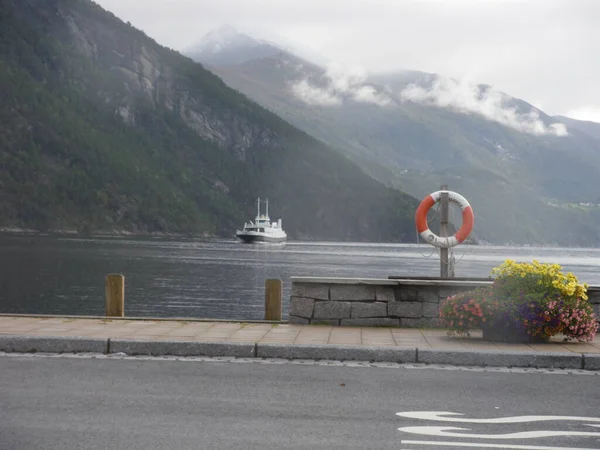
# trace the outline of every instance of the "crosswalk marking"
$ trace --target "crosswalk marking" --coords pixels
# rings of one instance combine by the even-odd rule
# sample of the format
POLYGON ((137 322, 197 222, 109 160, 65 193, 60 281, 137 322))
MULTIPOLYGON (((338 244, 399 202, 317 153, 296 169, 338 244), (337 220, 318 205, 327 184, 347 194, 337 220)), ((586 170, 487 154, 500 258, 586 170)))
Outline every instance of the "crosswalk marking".
POLYGON ((531 415, 504 417, 482 419, 464 418, 464 414, 451 412, 439 411, 410 411, 396 413, 399 417, 415 419, 431 420, 441 422, 470 423, 493 424, 506 424, 551 421, 569 421, 596 422, 600 423, 600 417, 561 416, 545 415, 531 415))
POLYGON ((398 428, 398 430, 405 433, 444 437, 454 437, 458 438, 498 440, 499 439, 531 439, 553 437, 577 436, 582 437, 600 437, 600 432, 590 431, 572 431, 550 430, 537 430, 498 434, 488 434, 466 433, 462 431, 472 431, 468 428, 429 426, 411 426, 398 428))
POLYGON ((453 440, 443 441, 415 440, 402 440, 403 449, 408 450, 406 446, 445 447, 455 447, 466 448, 470 447, 536 450, 592 450, 581 447, 569 447, 534 445, 493 443, 498 440, 515 440, 520 441, 532 439, 571 437, 579 437, 596 438, 600 443, 600 417, 544 415, 529 415, 486 418, 470 418, 461 413, 445 411, 403 411, 395 414, 400 418, 420 421, 437 422, 448 422, 482 424, 487 426, 486 432, 478 432, 469 428, 464 428, 437 424, 433 425, 404 426, 397 429, 402 433, 440 438, 453 438, 453 440), (520 424, 527 423, 552 422, 580 422, 581 430, 560 430, 555 426, 551 429, 542 430, 538 429, 522 431, 514 431, 506 430, 506 424, 520 424), (501 426, 500 432, 492 433, 487 431, 491 425, 501 426), (476 440, 480 442, 462 442, 466 440, 472 441, 476 440))
POLYGON ((532 445, 491 444, 481 443, 458 442, 454 441, 428 441, 406 440, 402 440, 401 443, 405 445, 437 446, 456 447, 465 448, 465 447, 488 448, 513 449, 526 450, 598 450, 593 448, 571 447, 540 446, 532 445))

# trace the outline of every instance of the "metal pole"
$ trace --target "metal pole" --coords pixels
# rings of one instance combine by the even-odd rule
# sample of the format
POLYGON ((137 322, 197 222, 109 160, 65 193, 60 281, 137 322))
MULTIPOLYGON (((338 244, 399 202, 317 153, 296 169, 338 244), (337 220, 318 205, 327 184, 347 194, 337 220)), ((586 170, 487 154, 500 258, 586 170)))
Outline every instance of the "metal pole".
MULTIPOLYGON (((447 192, 443 192, 440 199, 441 207, 441 211, 440 236, 443 238, 448 236, 448 229, 447 229, 449 218, 449 205, 448 194, 447 192)), ((442 279, 448 279, 448 258, 449 248, 441 248, 440 255, 440 275, 442 279)), ((442 185, 441 188, 442 191, 448 191, 448 185, 442 185)))

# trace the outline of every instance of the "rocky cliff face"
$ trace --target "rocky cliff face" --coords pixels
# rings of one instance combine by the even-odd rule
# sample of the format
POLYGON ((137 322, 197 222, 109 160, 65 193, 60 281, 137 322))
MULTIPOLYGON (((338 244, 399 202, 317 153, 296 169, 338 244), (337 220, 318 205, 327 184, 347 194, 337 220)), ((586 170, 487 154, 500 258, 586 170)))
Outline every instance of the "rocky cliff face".
POLYGON ((231 149, 241 160, 245 159, 245 151, 255 144, 263 146, 280 146, 274 132, 260 128, 229 110, 217 110, 210 105, 210 93, 189 83, 189 78, 174 70, 168 63, 169 58, 165 58, 169 51, 156 45, 152 40, 131 39, 131 30, 126 27, 108 27, 96 18, 83 14, 64 3, 58 3, 56 12, 65 21, 74 46, 84 55, 92 61, 97 68, 111 71, 116 79, 122 82, 125 89, 118 97, 108 92, 102 93, 108 103, 112 103, 117 111, 127 123, 135 123, 135 102, 141 97, 159 108, 163 107, 178 114, 184 122, 201 137, 210 140, 225 149, 231 149))

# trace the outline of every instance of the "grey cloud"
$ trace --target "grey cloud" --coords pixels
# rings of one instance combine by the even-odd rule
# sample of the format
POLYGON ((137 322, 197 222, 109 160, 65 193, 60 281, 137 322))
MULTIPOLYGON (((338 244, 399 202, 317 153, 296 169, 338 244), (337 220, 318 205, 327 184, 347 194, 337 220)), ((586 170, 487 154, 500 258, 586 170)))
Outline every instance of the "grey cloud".
POLYGON ((538 112, 533 109, 526 112, 520 112, 514 107, 508 106, 506 95, 492 88, 482 91, 476 84, 439 77, 433 83, 431 87, 427 88, 413 84, 404 89, 399 95, 402 100, 415 102, 437 107, 451 109, 463 114, 478 114, 491 121, 497 122, 519 131, 536 135, 542 135, 546 134, 558 136, 564 136, 568 134, 566 126, 561 123, 554 123, 547 125, 541 120, 538 112))
POLYGON ((270 31, 299 42, 332 59, 348 65, 358 64, 372 71, 399 69, 416 69, 461 79, 466 76, 533 103, 551 114, 600 111, 600 90, 597 86, 600 72, 600 16, 600 1, 595 0, 344 0, 108 0, 97 1, 123 19, 128 20, 164 45, 181 50, 199 41, 204 33, 224 23, 230 23, 236 27, 270 31))
POLYGON ((306 80, 302 80, 291 85, 291 92, 298 98, 308 104, 326 106, 342 105, 342 99, 338 94, 327 89, 325 89, 312 85, 306 80))
POLYGON ((366 84, 367 75, 366 71, 360 68, 348 68, 338 63, 330 63, 322 79, 323 85, 316 85, 305 79, 292 83, 291 88, 293 94, 298 98, 310 104, 316 104, 326 106, 341 105, 347 98, 358 102, 375 104, 381 106, 386 106, 392 103, 391 99, 386 93, 380 92, 373 86, 366 84))
MULTIPOLYGON (((510 98, 503 93, 492 88, 481 89, 477 84, 464 80, 459 81, 443 77, 436 77, 429 86, 411 84, 395 95, 366 83, 368 73, 360 68, 348 68, 338 63, 330 64, 318 83, 312 83, 307 79, 302 79, 291 84, 291 92, 299 99, 309 104, 327 107, 336 107, 349 100, 377 105, 382 107, 395 106, 397 100, 404 102, 412 102, 434 107, 449 109, 462 114, 476 114, 486 119, 509 127, 521 132, 537 135, 567 136, 568 132, 566 126, 561 123, 545 124, 536 110, 520 111, 509 105, 510 98)), ((300 67, 297 72, 303 72, 300 67)))

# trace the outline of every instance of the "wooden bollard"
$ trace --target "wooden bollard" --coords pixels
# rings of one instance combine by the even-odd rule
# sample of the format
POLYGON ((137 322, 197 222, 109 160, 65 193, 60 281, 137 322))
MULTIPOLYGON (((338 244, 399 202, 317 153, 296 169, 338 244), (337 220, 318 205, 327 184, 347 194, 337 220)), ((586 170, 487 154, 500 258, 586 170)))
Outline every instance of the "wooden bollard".
POLYGON ((282 315, 282 281, 279 279, 267 279, 265 283, 265 320, 281 321, 282 315))
POLYGON ((109 274, 106 278, 106 317, 124 317, 124 276, 119 274, 109 274))

